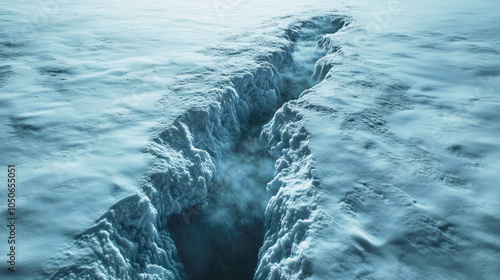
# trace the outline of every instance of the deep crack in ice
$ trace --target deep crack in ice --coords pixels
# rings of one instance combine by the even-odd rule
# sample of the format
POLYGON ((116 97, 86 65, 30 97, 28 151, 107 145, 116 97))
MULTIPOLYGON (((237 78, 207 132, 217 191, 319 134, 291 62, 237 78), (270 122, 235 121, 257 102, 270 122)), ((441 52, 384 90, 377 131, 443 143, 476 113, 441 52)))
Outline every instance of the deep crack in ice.
POLYGON ((209 199, 210 208, 201 211, 193 207, 183 210, 183 213, 174 215, 169 220, 168 227, 178 251, 188 279, 253 279, 257 264, 258 254, 264 238, 264 213, 270 194, 266 195, 265 185, 273 179, 274 162, 267 151, 266 144, 259 138, 264 124, 268 123, 275 112, 283 103, 298 98, 303 91, 312 87, 324 78, 324 68, 315 69, 316 62, 328 52, 321 47, 319 39, 324 35, 335 32, 345 24, 339 19, 320 18, 304 23, 300 29, 300 33, 289 32, 292 42, 290 64, 279 73, 278 87, 270 90, 278 94, 279 105, 272 111, 259 110, 259 116, 250 118, 246 128, 229 155, 223 156, 219 161, 218 171, 214 177, 215 188, 209 199))
MULTIPOLYGON (((325 63, 315 63, 329 51, 323 48, 322 36, 336 32, 346 24, 341 17, 319 17, 311 20, 297 21, 277 33, 274 25, 266 26, 276 34, 270 36, 267 49, 254 44, 261 38, 242 36, 237 38, 234 47, 220 47, 207 50, 211 56, 220 57, 221 67, 217 70, 209 69, 205 72, 190 74, 173 89, 193 98, 197 96, 214 96, 215 101, 203 107, 193 107, 175 119, 171 125, 159 131, 147 149, 154 157, 150 170, 145 176, 142 193, 123 199, 97 220, 96 224, 78 236, 76 245, 80 254, 68 257, 68 264, 52 274, 52 279, 70 279, 97 278, 104 274, 111 278, 128 279, 246 279, 266 277, 267 269, 261 269, 260 276, 254 275, 262 250, 264 236, 270 229, 266 227, 264 210, 273 191, 266 193, 266 184, 274 177, 274 159, 269 154, 267 145, 259 138, 263 125, 270 121, 276 111, 289 100, 298 98, 301 93, 323 79, 325 74, 325 63)), ((302 271, 308 274, 308 263, 302 260, 302 271)))

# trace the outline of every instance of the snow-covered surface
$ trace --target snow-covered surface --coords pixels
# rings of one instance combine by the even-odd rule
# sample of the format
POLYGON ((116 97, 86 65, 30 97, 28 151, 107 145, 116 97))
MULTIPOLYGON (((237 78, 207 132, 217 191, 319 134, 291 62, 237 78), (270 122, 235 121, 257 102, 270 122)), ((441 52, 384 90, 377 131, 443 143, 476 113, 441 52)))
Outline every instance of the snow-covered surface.
POLYGON ((321 210, 328 214, 327 226, 311 235, 307 254, 317 266, 315 278, 417 279, 495 279, 500 273, 499 213, 500 209, 498 182, 500 132, 499 119, 499 30, 495 27, 499 22, 498 12, 491 12, 491 2, 474 3, 470 6, 456 1, 454 6, 447 3, 410 3, 400 6, 406 8, 376 35, 359 29, 333 38, 333 43, 340 46, 341 51, 332 57, 335 66, 330 70, 330 79, 302 98, 296 105, 298 113, 304 116, 303 125, 310 134, 310 145, 321 184, 321 210), (314 105, 326 105, 329 109, 316 110, 314 105))
MULTIPOLYGON (((320 1, 168 1, 86 1, 82 3, 55 0, 37 3, 21 2, 0 8, 0 43, 1 165, 17 164, 19 181, 18 194, 18 279, 54 278, 59 279, 177 279, 185 276, 182 255, 199 249, 208 247, 184 248, 168 218, 193 209, 207 221, 217 221, 214 231, 230 242, 238 241, 219 229, 243 227, 241 220, 253 221, 262 210, 264 232, 254 279, 495 279, 500 273, 500 208, 498 184, 500 130, 499 99, 500 16, 495 1, 378 1, 371 3, 320 1), (318 39, 324 50, 314 47, 318 39), (259 139, 260 127, 267 122, 259 139)), ((13 278, 2 261, 0 275, 13 278)))

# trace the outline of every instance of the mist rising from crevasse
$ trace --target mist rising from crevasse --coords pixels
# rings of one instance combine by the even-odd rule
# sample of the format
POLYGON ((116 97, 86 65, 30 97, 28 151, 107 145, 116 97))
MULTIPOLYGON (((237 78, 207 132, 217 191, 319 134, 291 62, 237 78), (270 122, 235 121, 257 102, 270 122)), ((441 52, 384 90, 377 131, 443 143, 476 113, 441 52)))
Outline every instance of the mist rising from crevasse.
POLYGON ((264 142, 259 136, 265 123, 269 121, 274 113, 283 103, 297 98, 305 90, 313 86, 322 79, 315 74, 315 63, 328 52, 319 45, 319 39, 327 32, 334 33, 342 26, 342 22, 321 18, 302 24, 299 33, 288 33, 293 43, 287 65, 280 71, 276 86, 268 91, 275 95, 276 105, 265 110, 257 111, 260 116, 250 118, 240 137, 233 146, 231 153, 223 155, 218 161, 217 172, 214 177, 214 189, 208 196, 209 207, 202 210, 195 208, 186 209, 180 214, 173 215, 168 222, 168 227, 174 241, 188 279, 253 279, 257 264, 259 251, 264 239, 264 212, 271 194, 266 192, 266 185, 273 179, 274 169, 274 160, 270 157, 264 142))

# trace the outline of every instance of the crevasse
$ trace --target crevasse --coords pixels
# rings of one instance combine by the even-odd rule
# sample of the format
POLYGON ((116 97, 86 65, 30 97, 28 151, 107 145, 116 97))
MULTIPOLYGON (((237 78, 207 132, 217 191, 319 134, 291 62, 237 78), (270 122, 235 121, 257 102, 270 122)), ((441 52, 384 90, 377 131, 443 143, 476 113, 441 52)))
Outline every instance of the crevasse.
POLYGON ((121 200, 97 220, 96 224, 76 237, 76 253, 67 259, 67 265, 50 274, 52 279, 232 279, 252 278, 257 279, 298 279, 311 275, 310 263, 302 253, 309 227, 321 226, 322 212, 314 207, 315 193, 320 182, 315 175, 312 155, 308 145, 308 133, 300 123, 300 116, 293 110, 294 100, 304 91, 322 80, 329 68, 320 58, 336 50, 317 47, 322 35, 335 33, 347 24, 345 18, 333 16, 295 20, 284 28, 270 25, 261 33, 232 38, 233 43, 206 51, 221 60, 219 67, 191 74, 175 88, 193 98, 209 96, 211 101, 202 106, 189 109, 170 124, 158 130, 147 150, 154 157, 149 170, 144 176, 141 193, 121 200))

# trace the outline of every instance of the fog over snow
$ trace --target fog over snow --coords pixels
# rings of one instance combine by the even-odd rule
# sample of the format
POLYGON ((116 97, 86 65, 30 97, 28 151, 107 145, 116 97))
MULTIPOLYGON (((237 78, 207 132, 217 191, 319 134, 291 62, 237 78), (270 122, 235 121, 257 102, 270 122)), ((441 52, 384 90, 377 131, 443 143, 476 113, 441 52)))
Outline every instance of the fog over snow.
MULTIPOLYGON (((497 279, 500 274, 500 93, 500 15, 496 1, 413 1, 409 0, 345 1, 178 0, 168 1, 97 1, 46 0, 5 3, 0 6, 0 162, 5 168, 0 178, 7 183, 7 165, 16 164, 16 272, 8 271, 9 227, 0 229, 0 279, 497 279)), ((7 187, 0 190, 2 220, 8 225, 7 187)))

